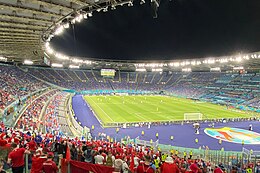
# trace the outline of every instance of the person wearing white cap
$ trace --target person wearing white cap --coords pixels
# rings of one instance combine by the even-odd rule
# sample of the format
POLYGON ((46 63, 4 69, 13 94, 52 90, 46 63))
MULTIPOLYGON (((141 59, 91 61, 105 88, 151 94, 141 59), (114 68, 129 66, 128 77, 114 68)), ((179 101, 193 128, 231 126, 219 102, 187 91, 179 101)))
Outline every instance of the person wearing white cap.
POLYGON ((161 173, 178 173, 180 172, 178 167, 174 162, 173 158, 170 156, 168 156, 163 164, 162 163, 161 169, 161 173))

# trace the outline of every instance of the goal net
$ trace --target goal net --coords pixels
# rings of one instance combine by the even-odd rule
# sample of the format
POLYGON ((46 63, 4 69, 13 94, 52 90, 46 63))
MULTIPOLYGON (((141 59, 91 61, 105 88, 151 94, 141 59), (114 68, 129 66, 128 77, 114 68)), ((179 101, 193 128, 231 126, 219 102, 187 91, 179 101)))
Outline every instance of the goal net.
POLYGON ((184 120, 202 120, 203 114, 201 113, 184 113, 184 120))

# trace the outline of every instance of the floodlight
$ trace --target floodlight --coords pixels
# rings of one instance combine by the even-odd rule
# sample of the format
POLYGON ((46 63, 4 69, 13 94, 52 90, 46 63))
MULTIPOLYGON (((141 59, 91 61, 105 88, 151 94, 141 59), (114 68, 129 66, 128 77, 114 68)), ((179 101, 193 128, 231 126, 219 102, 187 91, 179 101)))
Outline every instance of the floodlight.
POLYGON ((115 5, 112 5, 111 8, 111 10, 115 10, 116 9, 115 5))
POLYGON ((81 22, 83 18, 83 16, 84 15, 80 14, 74 19, 78 22, 81 22))
POLYGON ((181 70, 183 71, 181 72, 191 72, 191 68, 185 68, 181 70))
POLYGON ((65 55, 58 53, 55 54, 56 58, 64 60, 69 60, 69 57, 65 55))
POLYGON ((88 18, 88 16, 86 12, 84 15, 83 13, 83 18, 86 19, 88 18))
POLYGON ((79 69, 80 67, 76 65, 69 65, 69 68, 75 68, 79 69))
POLYGON ((237 62, 241 62, 242 60, 242 58, 241 57, 237 57, 236 60, 237 62))
POLYGON ((48 47, 47 46, 46 50, 48 53, 53 54, 54 52, 54 50, 52 48, 48 47))
POLYGON ((108 11, 108 7, 104 7, 106 8, 103 8, 103 12, 107 12, 108 11))
POLYGON ((7 60, 8 59, 2 56, 0 56, 0 61, 2 61, 6 62, 7 60))
POLYGON ((238 67, 233 67, 233 70, 243 70, 245 68, 241 66, 238 67))
POLYGON ((131 0, 128 4, 129 7, 133 6, 133 2, 131 0))
POLYGON ((69 28, 69 23, 66 23, 62 26, 66 29, 69 28))
POLYGON ((221 71, 220 67, 213 67, 215 68, 210 68, 210 71, 215 71, 220 72, 221 71))
POLYGON ((64 31, 64 27, 61 25, 57 27, 54 33, 55 35, 59 35, 64 31))
POLYGON ((146 69, 144 68, 137 68, 136 71, 139 72, 146 72, 146 69))
POLYGON ((50 66, 55 67, 59 67, 60 68, 64 66, 61 64, 56 63, 52 63, 52 65, 50 66))
POLYGON ((33 63, 33 61, 29 60, 24 60, 24 64, 28 65, 32 65, 33 63))
POLYGON ((162 72, 164 70, 160 68, 159 69, 155 68, 156 69, 152 69, 152 72, 162 72))

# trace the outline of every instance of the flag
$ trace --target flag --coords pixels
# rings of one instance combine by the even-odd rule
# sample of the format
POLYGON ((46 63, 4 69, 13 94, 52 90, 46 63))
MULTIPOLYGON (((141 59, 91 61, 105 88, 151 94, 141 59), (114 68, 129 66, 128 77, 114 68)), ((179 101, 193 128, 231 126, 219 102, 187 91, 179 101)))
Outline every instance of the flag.
POLYGON ((66 155, 66 159, 65 157, 66 161, 70 161, 71 159, 71 155, 69 146, 67 144, 66 155))

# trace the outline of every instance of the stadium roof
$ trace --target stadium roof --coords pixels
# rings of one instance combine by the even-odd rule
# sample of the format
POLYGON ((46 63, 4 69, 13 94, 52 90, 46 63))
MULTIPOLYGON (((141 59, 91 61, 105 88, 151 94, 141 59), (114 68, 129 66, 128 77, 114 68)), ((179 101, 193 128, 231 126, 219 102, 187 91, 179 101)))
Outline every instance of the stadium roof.
MULTIPOLYGON (((109 6, 122 5, 123 2, 129 4, 133 0, 52 0, 0 0, 0 60, 7 57, 7 61, 22 62, 26 59, 30 59, 36 64, 42 64, 42 57, 44 57, 44 51, 46 50, 45 43, 51 35, 53 35, 56 29, 67 21, 71 21, 76 18, 78 14, 84 14, 101 9, 104 10, 109 6)), ((212 68, 219 67, 223 70, 227 71, 235 67, 243 66, 245 69, 260 70, 260 52, 243 55, 237 55, 226 57, 216 57, 219 59, 234 59, 226 63, 221 63, 217 61, 214 63, 209 62, 204 63, 205 61, 212 60, 212 58, 179 60, 169 61, 146 61, 128 60, 88 59, 89 61, 83 65, 77 61, 81 59, 77 57, 71 57, 66 61, 49 54, 49 58, 55 62, 64 64, 64 67, 68 67, 71 64, 79 65, 84 68, 93 68, 97 69, 104 68, 113 68, 125 70, 134 70, 140 67, 144 67, 150 70, 153 68, 160 68, 164 70, 180 70, 184 68, 191 68, 195 71, 206 71, 212 68), (200 65, 191 63, 196 61, 200 61, 200 65), (238 58, 242 56, 242 60, 238 58), (91 61, 91 65, 87 63, 91 61)))
POLYGON ((99 8, 99 5, 109 0, 97 0, 99 1, 91 0, 0 0, 0 56, 7 58, 14 61, 20 61, 24 59, 39 60, 43 57, 43 44, 42 35, 51 27, 68 15, 78 10, 87 8, 92 9, 99 8))

